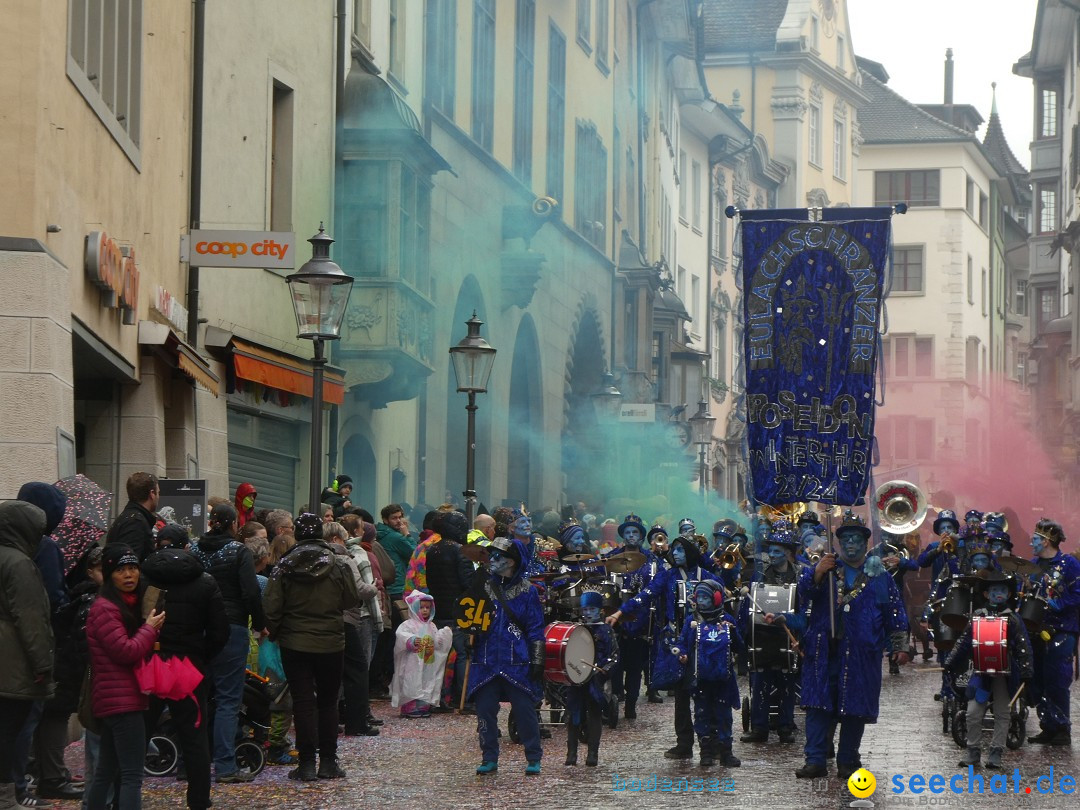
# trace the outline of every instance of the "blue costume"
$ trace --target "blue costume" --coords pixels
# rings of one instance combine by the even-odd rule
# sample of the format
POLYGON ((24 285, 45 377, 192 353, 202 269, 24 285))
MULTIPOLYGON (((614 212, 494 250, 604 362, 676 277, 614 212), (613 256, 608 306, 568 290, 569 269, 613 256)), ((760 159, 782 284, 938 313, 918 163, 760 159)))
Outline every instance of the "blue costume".
MULTIPOLYGON (((648 665, 649 654, 650 612, 640 611, 618 625, 619 660, 612 674, 613 685, 617 694, 625 700, 625 716, 629 719, 636 719, 636 704, 640 694, 642 677, 648 665)), ((617 529, 622 538, 629 529, 637 529, 636 543, 630 542, 614 550, 611 556, 629 552, 644 554, 645 561, 638 569, 622 575, 622 590, 634 594, 640 593, 651 581, 654 573, 660 569, 656 556, 641 543, 645 538, 645 527, 636 515, 630 514, 617 529)))
POLYGON ((565 765, 576 765, 579 731, 582 724, 586 727, 588 751, 586 766, 597 766, 603 720, 603 715, 611 696, 610 674, 619 657, 619 646, 612 628, 602 621, 603 597, 598 591, 586 590, 581 597, 582 610, 586 624, 593 637, 595 653, 594 665, 597 669, 587 683, 568 686, 566 693, 567 757, 565 765))
POLYGON ((740 702, 734 655, 745 647, 742 636, 723 609, 723 587, 713 581, 703 581, 697 585, 694 595, 703 594, 709 605, 697 604, 697 617, 687 616, 673 653, 686 657, 694 703, 694 731, 698 734, 702 767, 714 765, 718 755, 723 766, 736 767, 742 763, 732 754, 732 711, 740 702))
POLYGON ((497 721, 500 701, 511 702, 529 765, 528 773, 538 773, 542 750, 535 707, 542 695, 542 676, 544 660, 544 618, 538 594, 524 574, 522 562, 528 553, 520 541, 497 538, 492 544, 491 566, 495 565, 496 549, 516 562, 512 576, 505 578, 493 573, 484 585, 492 610, 490 623, 476 635, 469 676, 468 697, 475 702, 483 761, 477 773, 490 773, 497 769, 499 746, 497 721))
MULTIPOLYGON (((881 566, 878 557, 868 557, 855 567, 845 562, 816 582, 814 569, 804 569, 799 582, 799 613, 786 619, 793 630, 806 623, 802 680, 801 705, 806 711, 806 766, 795 773, 801 777, 815 778, 826 774, 826 754, 835 722, 840 724, 840 738, 837 750, 837 773, 843 780, 861 766, 859 749, 866 724, 877 722, 881 684, 881 659, 886 650, 905 651, 908 623, 896 584, 881 566), (834 601, 835 635, 830 634, 830 600, 834 601)), ((849 512, 836 532, 843 546, 852 541, 851 533, 861 532, 863 554, 869 533, 858 517, 849 512)))

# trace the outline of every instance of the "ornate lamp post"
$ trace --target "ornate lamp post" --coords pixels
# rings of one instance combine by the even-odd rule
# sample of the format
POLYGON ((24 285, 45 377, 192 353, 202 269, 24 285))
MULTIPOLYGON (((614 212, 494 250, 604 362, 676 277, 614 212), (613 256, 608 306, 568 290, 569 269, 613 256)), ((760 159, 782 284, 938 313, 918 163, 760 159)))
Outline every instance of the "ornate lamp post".
POLYGON ((466 460, 466 488, 464 492, 468 525, 472 526, 477 498, 475 488, 475 430, 476 394, 486 392, 488 381, 497 351, 480 336, 479 330, 483 323, 474 312, 467 322, 468 334, 456 345, 449 349, 457 382, 457 391, 468 393, 467 412, 468 416, 466 460))
POLYGON ((614 375, 606 370, 603 375, 599 391, 591 395, 597 421, 602 425, 615 423, 619 417, 623 395, 615 385, 614 375))
POLYGON ((341 324, 354 280, 330 259, 329 252, 334 240, 326 234, 321 222, 318 233, 308 240, 312 247, 312 258, 287 278, 298 327, 298 338, 312 340, 314 349, 313 366, 311 457, 308 508, 317 513, 322 484, 322 413, 324 369, 327 361, 324 352, 324 341, 339 339, 341 324))
POLYGON ((699 447, 699 490, 704 500, 707 492, 706 480, 706 448, 711 443, 713 426, 717 419, 708 412, 706 399, 702 399, 699 403, 698 411, 687 420, 691 424, 692 439, 699 447))

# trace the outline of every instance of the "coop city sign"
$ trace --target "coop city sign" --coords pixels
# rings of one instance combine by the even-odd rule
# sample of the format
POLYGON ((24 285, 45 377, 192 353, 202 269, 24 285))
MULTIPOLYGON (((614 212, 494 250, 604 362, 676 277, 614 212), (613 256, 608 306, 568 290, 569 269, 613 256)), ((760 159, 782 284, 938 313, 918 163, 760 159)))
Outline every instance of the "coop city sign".
POLYGON ((93 231, 86 236, 85 269, 90 281, 101 290, 102 305, 107 308, 123 310, 125 324, 134 324, 139 289, 140 273, 137 267, 134 248, 120 246, 116 240, 103 231, 93 231))
POLYGON ((295 234, 290 232, 239 231, 227 230, 196 230, 181 236, 181 260, 197 267, 260 268, 290 269, 294 267, 294 250, 295 234))

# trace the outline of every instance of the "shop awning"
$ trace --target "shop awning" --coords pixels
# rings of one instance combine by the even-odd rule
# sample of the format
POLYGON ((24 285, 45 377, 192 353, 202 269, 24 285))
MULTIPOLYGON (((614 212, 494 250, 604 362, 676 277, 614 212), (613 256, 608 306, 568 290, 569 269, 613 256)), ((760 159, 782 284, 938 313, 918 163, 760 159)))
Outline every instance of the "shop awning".
POLYGON ((169 326, 151 321, 140 321, 138 327, 138 340, 140 345, 155 350, 168 362, 215 396, 219 397, 219 379, 202 356, 173 330, 169 326))
MULTIPOLYGON (((273 388, 311 398, 313 393, 312 369, 309 363, 294 356, 250 343, 235 337, 230 342, 233 358, 233 364, 236 377, 273 388)), ((323 401, 340 406, 344 403, 344 374, 326 369, 323 384, 323 401)))

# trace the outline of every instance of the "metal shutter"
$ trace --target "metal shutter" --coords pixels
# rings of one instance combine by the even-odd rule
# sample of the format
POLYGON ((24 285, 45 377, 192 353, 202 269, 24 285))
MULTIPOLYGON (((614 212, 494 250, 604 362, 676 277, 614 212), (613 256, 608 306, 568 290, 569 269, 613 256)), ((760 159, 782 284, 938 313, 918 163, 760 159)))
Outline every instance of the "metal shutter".
POLYGON ((234 498, 237 486, 243 482, 250 482, 255 486, 258 493, 256 508, 281 508, 293 513, 299 504, 295 503, 295 475, 298 458, 263 449, 229 442, 229 459, 230 501, 234 498))

